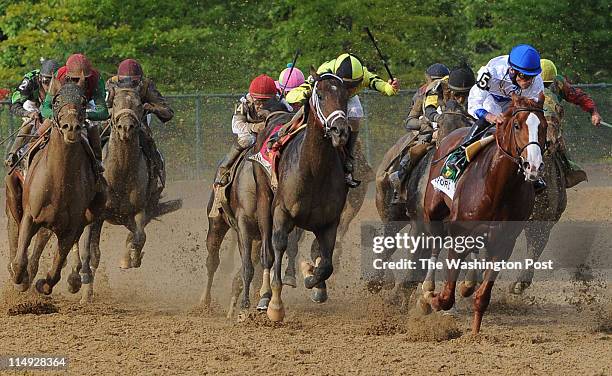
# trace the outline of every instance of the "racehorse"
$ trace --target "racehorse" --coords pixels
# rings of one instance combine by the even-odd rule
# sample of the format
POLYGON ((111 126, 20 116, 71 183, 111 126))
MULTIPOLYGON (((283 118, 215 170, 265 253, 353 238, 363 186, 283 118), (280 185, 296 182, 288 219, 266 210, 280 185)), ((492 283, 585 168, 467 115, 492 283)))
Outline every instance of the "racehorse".
MULTIPOLYGON (((280 158, 278 170, 278 187, 274 195, 267 176, 262 167, 254 166, 257 185, 257 208, 260 231, 262 235, 263 294, 257 307, 267 306, 268 317, 273 321, 283 321, 285 312, 281 296, 282 292, 281 273, 282 257, 287 247, 289 233, 297 226, 314 233, 320 248, 320 257, 316 257, 316 266, 305 264, 301 265, 306 289, 316 287, 322 296, 326 295, 325 281, 333 272, 332 260, 337 230, 348 190, 345 180, 341 154, 348 139, 349 131, 346 113, 348 93, 341 78, 329 73, 319 75, 311 68, 311 74, 315 81, 309 103, 305 110, 307 128, 287 143, 280 158), (270 270, 274 265, 274 276, 270 285, 270 270)), ((272 127, 268 126, 258 137, 258 146, 262 145, 272 127)))
MULTIPOLYGON (((69 251, 79 239, 85 226, 100 214, 105 192, 96 192, 96 178, 92 164, 93 153, 85 149, 90 147, 82 141, 86 111, 86 100, 81 88, 74 84, 67 82, 53 99, 53 119, 43 124, 50 127, 47 144, 31 158, 27 176, 24 182, 21 202, 14 202, 15 196, 7 195, 7 203, 12 213, 19 212, 22 217, 9 216, 9 238, 12 244, 17 235, 13 232, 18 229, 17 246, 11 245, 11 262, 9 266, 13 281, 19 291, 24 291, 28 289, 36 270, 28 265, 27 251, 32 238, 42 227, 54 232, 58 240, 52 266, 46 277, 36 282, 36 290, 48 296, 61 277, 61 271, 69 251)), ((71 274, 69 281, 72 292, 76 292, 80 286, 81 279, 71 274)), ((37 243, 37 249, 42 250, 50 235, 46 232, 43 237, 42 247, 37 243)), ((36 265, 41 253, 33 256, 36 265)), ((73 271, 80 269, 80 259, 76 257, 78 265, 73 271)))
POLYGON ((83 268, 82 279, 86 289, 82 292, 84 299, 91 300, 93 292, 93 279, 100 260, 100 234, 104 220, 115 225, 123 225, 130 231, 126 243, 126 250, 119 266, 124 269, 141 266, 142 252, 146 239, 145 227, 152 219, 179 209, 183 200, 173 200, 159 203, 160 195, 155 178, 140 145, 140 135, 144 112, 143 105, 137 91, 129 88, 122 88, 116 90, 113 98, 110 137, 104 149, 104 176, 108 184, 108 193, 103 212, 85 231, 84 241, 85 245, 81 253, 83 268))
MULTIPOLYGON (((410 234, 415 236, 423 233, 423 201, 428 180, 430 166, 435 147, 428 151, 422 150, 419 154, 426 153, 414 167, 403 186, 406 202, 398 203, 393 202, 394 191, 388 179, 389 173, 398 164, 401 157, 401 152, 405 147, 406 143, 415 138, 416 134, 409 133, 401 137, 386 153, 376 173, 376 204, 379 215, 382 221, 383 236, 394 236, 410 222, 410 234)), ((449 100, 437 123, 438 127, 434 137, 435 145, 439 145, 446 136, 456 130, 471 125, 472 119, 457 101, 449 100)), ((393 297, 401 299, 404 307, 408 302, 417 281, 422 279, 416 270, 405 275, 403 282, 397 285, 398 289, 393 297)), ((372 276, 368 283, 368 289, 372 292, 378 292, 382 288, 392 288, 395 284, 395 277, 391 271, 387 270, 386 275, 380 272, 372 276)), ((417 259, 421 257, 430 257, 428 253, 435 252, 430 256, 437 258, 438 250, 421 248, 411 255, 412 259, 417 259)), ((397 249, 387 247, 381 255, 383 261, 388 261, 397 249)), ((425 288, 433 290, 434 276, 428 274, 428 280, 424 282, 425 288)), ((417 148, 427 147, 427 144, 420 144, 417 148)))
MULTIPOLYGON (((467 167, 458 181, 453 199, 428 183, 425 194, 424 216, 426 222, 446 223, 439 225, 444 229, 437 234, 455 236, 474 236, 477 229, 466 224, 486 221, 494 223, 487 226, 487 261, 505 261, 510 257, 517 238, 523 229, 522 222, 528 220, 534 207, 535 194, 532 182, 538 178, 543 167, 542 154, 546 139, 547 123, 543 113, 544 95, 536 101, 513 95, 510 107, 503 115, 504 121, 495 132, 495 143, 488 144, 467 167)), ((460 270, 456 267, 450 267, 442 290, 438 295, 429 291, 424 294, 422 304, 424 308, 430 307, 435 310, 448 310, 454 305, 456 283, 460 270)), ((473 302, 474 317, 472 324, 472 333, 477 334, 480 330, 482 318, 490 300, 492 287, 499 271, 487 265, 483 281, 476 292, 473 302)), ((444 139, 434 155, 429 175, 430 181, 439 176, 446 155, 457 148, 467 134, 467 129, 458 129, 444 139)), ((450 247, 447 260, 463 260, 469 251, 459 252, 450 247)), ((475 282, 462 285, 461 296, 470 296, 476 288, 475 282)))

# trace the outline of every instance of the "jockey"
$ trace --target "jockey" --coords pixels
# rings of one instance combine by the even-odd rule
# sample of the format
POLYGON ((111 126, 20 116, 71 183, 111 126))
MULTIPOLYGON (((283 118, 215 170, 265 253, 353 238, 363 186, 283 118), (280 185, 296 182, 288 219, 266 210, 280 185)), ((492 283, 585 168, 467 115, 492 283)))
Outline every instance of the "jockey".
MULTIPOLYGON (((563 115, 563 109, 560 104, 562 100, 578 105, 582 110, 591 114, 591 121, 594 126, 599 126, 601 121, 601 117, 592 98, 581 89, 573 87, 567 79, 557 73, 557 69, 555 65, 551 60, 545 59, 541 59, 542 77, 544 85, 545 103, 544 107, 546 116, 549 121, 560 125, 563 115)), ((560 134, 560 139, 558 151, 564 163, 566 186, 568 188, 572 187, 581 182, 586 180, 586 173, 575 163, 568 157, 565 145, 560 134)))
POLYGON ((229 151, 220 164, 215 179, 215 186, 223 186, 229 184, 229 172, 232 166, 243 151, 251 147, 256 142, 256 134, 264 129, 267 111, 262 111, 264 105, 266 101, 272 98, 278 98, 278 94, 277 87, 273 79, 267 75, 262 74, 253 79, 250 84, 248 94, 240 98, 239 102, 235 109, 232 119, 232 131, 236 136, 229 151))
POLYGON ((19 117, 23 117, 25 121, 10 149, 5 162, 5 166, 12 167, 17 162, 18 158, 17 152, 25 145, 28 140, 27 136, 31 134, 33 128, 40 119, 40 107, 47 93, 53 75, 59 67, 59 62, 50 59, 42 61, 41 70, 34 70, 26 74, 20 84, 11 97, 11 105, 10 110, 12 114, 19 117))
POLYGON ((398 170, 389 175, 389 179, 394 189, 394 202, 397 203, 401 201, 400 194, 402 185, 406 177, 429 147, 434 142, 432 138, 435 124, 438 123, 441 114, 445 109, 448 101, 453 100, 465 108, 467 103, 467 97, 471 88, 475 83, 474 73, 470 67, 466 65, 461 67, 453 69, 449 75, 433 81, 426 88, 421 111, 423 114, 418 126, 419 134, 416 144, 411 145, 410 148, 419 145, 426 145, 426 147, 420 147, 421 152, 414 154, 409 151, 404 155, 400 162, 398 170))
POLYGON ((405 121, 405 128, 408 130, 419 130, 421 126, 421 119, 423 115, 423 103, 427 89, 433 81, 440 79, 449 75, 450 72, 448 67, 440 63, 435 63, 429 66, 425 72, 425 76, 426 82, 421 86, 417 90, 413 96, 411 104, 412 104, 411 109, 405 121))
MULTIPOLYGON (((108 119, 109 115, 105 99, 105 93, 104 82, 98 71, 93 68, 89 60, 83 54, 73 54, 67 59, 66 64, 57 71, 52 80, 41 109, 42 116, 46 119, 52 119, 53 115, 52 104, 54 96, 58 93, 60 88, 67 82, 72 82, 84 89, 86 100, 89 101, 93 100, 95 105, 95 109, 87 109, 87 120, 94 121, 100 121, 108 119)), ((99 178, 104 170, 102 163, 102 155, 100 135, 98 127, 94 125, 86 125, 88 140, 94 155, 96 172, 99 178)), ((97 188, 101 189, 100 184, 97 188)))
MULTIPOLYGON (((349 126, 351 130, 351 135, 347 144, 347 157, 345 160, 345 166, 347 184, 353 188, 358 186, 360 182, 352 177, 353 167, 353 152, 358 137, 360 120, 364 115, 363 109, 357 94, 365 88, 376 90, 385 95, 390 96, 396 95, 399 91, 399 81, 396 79, 392 81, 386 82, 377 75, 368 71, 357 57, 349 53, 344 53, 337 58, 324 63, 317 70, 317 74, 328 73, 332 73, 343 79, 344 83, 349 91, 349 98, 347 106, 347 112, 349 126)), ((309 77, 307 81, 287 94, 287 101, 291 104, 300 103, 304 104, 309 100, 314 83, 313 77, 309 77)))
MULTIPOLYGON (((515 94, 537 100, 544 87, 541 75, 540 56, 538 51, 532 46, 525 44, 521 44, 512 48, 510 54, 497 57, 489 61, 486 66, 480 68, 477 77, 477 82, 470 91, 468 99, 468 113, 477 119, 458 152, 480 138, 485 130, 504 121, 503 114, 508 108, 511 103, 511 95, 515 94)), ((537 192, 547 187, 541 178, 533 184, 537 192)))
POLYGON ((286 68, 280 73, 278 81, 275 81, 276 86, 279 93, 283 94, 283 89, 286 94, 287 93, 301 85, 305 82, 305 78, 303 72, 296 67, 293 67, 293 63, 288 63, 286 68))
MULTIPOLYGON (((135 89, 139 94, 140 98, 145 114, 155 114, 162 123, 166 123, 173 118, 174 114, 172 109, 158 90, 152 80, 144 75, 141 65, 135 59, 126 59, 121 62, 118 67, 117 74, 107 80, 106 84, 107 98, 106 102, 109 109, 111 108, 114 97, 114 93, 117 88, 128 88, 135 89)), ((153 171, 157 178, 158 182, 158 188, 161 192, 165 186, 165 179, 164 160, 156 145, 148 120, 143 121, 140 134, 144 153, 152 163, 153 167, 153 171)))

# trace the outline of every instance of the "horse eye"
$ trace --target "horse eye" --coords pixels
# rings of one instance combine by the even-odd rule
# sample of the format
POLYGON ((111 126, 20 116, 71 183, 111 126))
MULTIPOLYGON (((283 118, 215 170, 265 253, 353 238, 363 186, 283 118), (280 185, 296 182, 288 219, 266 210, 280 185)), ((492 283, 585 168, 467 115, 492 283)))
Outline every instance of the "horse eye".
POLYGON ((319 93, 317 93, 317 96, 320 101, 322 101, 323 100, 323 96, 319 93))
POLYGON ((513 125, 516 130, 520 129, 519 128, 519 123, 515 121, 514 123, 513 121, 513 125))

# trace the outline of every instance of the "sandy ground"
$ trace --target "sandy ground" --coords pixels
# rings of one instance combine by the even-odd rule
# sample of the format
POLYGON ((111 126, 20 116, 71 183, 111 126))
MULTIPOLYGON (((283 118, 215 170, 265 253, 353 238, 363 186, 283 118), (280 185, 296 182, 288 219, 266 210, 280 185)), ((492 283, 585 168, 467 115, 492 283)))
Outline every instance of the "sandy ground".
MULTIPOLYGON (((490 308, 485 317, 481 334, 475 338, 470 334, 471 300, 458 300, 458 313, 454 316, 438 314, 422 317, 414 312, 404 313, 384 303, 386 292, 376 296, 367 294, 359 277, 359 226, 353 226, 347 236, 341 270, 334 278, 329 301, 321 306, 310 302, 308 293, 298 281, 298 289, 286 288, 283 293, 288 315, 283 324, 271 325, 264 316, 249 311, 241 321, 225 319, 233 270, 238 264, 235 248, 226 245, 215 281, 213 308, 205 312, 197 305, 206 277, 205 257, 206 215, 203 208, 210 186, 201 182, 171 183, 167 198, 184 197, 184 208, 150 225, 143 264, 139 270, 119 271, 118 264, 127 232, 121 227, 105 226, 102 243, 102 266, 96 284, 96 301, 87 307, 79 306, 78 297, 66 291, 67 268, 51 299, 16 293, 9 284, 5 286, 0 303, 0 355, 44 354, 69 356, 68 373, 82 375, 96 374, 155 375, 192 374, 344 374, 422 374, 467 375, 487 372, 497 374, 557 374, 612 375, 612 294, 608 278, 596 279, 590 282, 562 281, 539 281, 519 299, 506 293, 508 282, 501 281, 496 286, 490 308), (59 311, 51 314, 8 315, 25 302, 51 304, 59 311)), ((600 167, 596 178, 571 190, 564 220, 609 221, 612 217, 612 192, 609 169, 600 167)), ((6 264, 8 250, 6 235, 2 230, 0 237, 0 281, 8 280, 6 264)), ((378 219, 373 200, 369 197, 355 222, 378 219)), ((309 238, 301 244, 304 250, 309 249, 309 238)), ((48 249, 42 257, 48 261, 50 254, 48 249)), ((0 227, 5 228, 6 218, 2 217, 0 227)), ((47 270, 42 266, 39 276, 47 270)))

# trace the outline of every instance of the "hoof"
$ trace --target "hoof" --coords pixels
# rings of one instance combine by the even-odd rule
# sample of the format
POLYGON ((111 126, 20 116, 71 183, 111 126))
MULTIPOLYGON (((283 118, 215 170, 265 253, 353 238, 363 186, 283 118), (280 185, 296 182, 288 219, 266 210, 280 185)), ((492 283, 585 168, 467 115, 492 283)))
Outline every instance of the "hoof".
POLYGON ((93 284, 86 284, 82 286, 82 295, 80 300, 80 304, 83 305, 89 304, 93 302, 93 284))
POLYGON ((30 285, 29 282, 25 282, 18 284, 14 284, 15 289, 19 292, 25 292, 29 289, 30 285))
POLYGON ((422 296, 418 298, 417 303, 417 309, 424 315, 428 315, 432 313, 432 309, 430 305, 425 297, 422 296))
POLYGON ((138 268, 141 266, 143 255, 144 257, 144 252, 140 252, 140 253, 133 249, 130 253, 130 267, 134 268, 138 268))
POLYGON ((285 316, 285 311, 282 303, 270 303, 267 309, 267 315, 269 319, 273 322, 282 322, 285 316))
POLYGON ((131 268, 131 261, 129 257, 123 257, 120 262, 120 266, 119 264, 120 269, 126 270, 131 268))
POLYGON ((81 274, 80 276, 82 285, 83 284, 89 284, 93 282, 93 275, 91 274, 81 274))
POLYGON ((326 302, 328 298, 327 289, 324 289, 314 288, 311 296, 311 300, 316 303, 322 303, 326 302))
POLYGON ((429 292, 433 292, 435 289, 435 283, 436 282, 427 280, 422 283, 422 290, 424 293, 429 292))
POLYGON ((270 302, 270 298, 266 297, 262 297, 259 301, 257 307, 255 308, 259 311, 263 311, 267 310, 270 302))
POLYGON ((370 293, 375 294, 377 294, 382 290, 383 286, 383 281, 381 280, 371 280, 367 282, 367 289, 370 293))
POLYGON ((81 288, 82 283, 80 275, 76 273, 71 273, 69 276, 67 281, 68 285, 68 291, 73 294, 77 293, 81 288))
POLYGON ((285 275, 282 282, 283 284, 284 285, 289 286, 293 288, 296 288, 297 286, 297 281, 295 276, 289 275, 285 275))
POLYGON ((49 295, 52 293, 52 288, 47 282, 45 279, 39 279, 36 283, 36 289, 40 294, 49 295))
POLYGON ((521 295, 530 285, 529 283, 525 282, 514 282, 516 283, 510 285, 509 290, 509 292, 515 295, 521 295))
POLYGON ((473 294, 476 289, 476 282, 472 281, 466 282, 467 281, 462 281, 459 286, 459 292, 461 296, 465 298, 470 296, 473 294))

